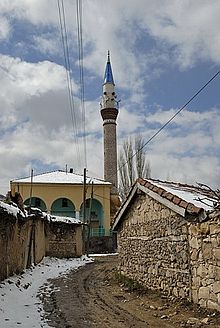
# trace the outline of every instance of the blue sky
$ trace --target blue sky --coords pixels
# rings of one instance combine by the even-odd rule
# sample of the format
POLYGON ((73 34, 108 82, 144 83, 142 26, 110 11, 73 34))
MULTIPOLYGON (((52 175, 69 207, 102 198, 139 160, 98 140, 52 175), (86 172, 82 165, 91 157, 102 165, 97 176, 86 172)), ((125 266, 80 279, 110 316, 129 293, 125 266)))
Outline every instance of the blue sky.
MULTIPOLYGON (((83 31, 85 98, 88 170, 90 175, 103 176, 103 159, 102 126, 99 104, 102 91, 102 85, 108 49, 111 53, 111 61, 118 97, 121 101, 117 127, 119 152, 124 139, 141 132, 146 141, 204 84, 219 70, 220 56, 220 23, 219 19, 220 5, 219 1, 200 0, 196 1, 162 0, 114 0, 110 1, 96 0, 83 0, 83 31)), ((0 102, 1 106, 0 127, 0 193, 5 193, 9 188, 9 180, 28 175, 32 166, 36 173, 58 168, 65 169, 66 164, 77 172, 83 172, 83 159, 83 142, 82 138, 74 139, 66 86, 66 75, 60 34, 57 1, 53 0, 12 0, 0 2, 0 102)), ((152 167, 152 177, 190 183, 202 182, 214 187, 220 187, 220 99, 219 95, 220 77, 218 76, 166 129, 145 148, 152 167)), ((75 1, 64 0, 70 53, 71 73, 75 104, 77 123, 80 131, 79 73, 75 1)))

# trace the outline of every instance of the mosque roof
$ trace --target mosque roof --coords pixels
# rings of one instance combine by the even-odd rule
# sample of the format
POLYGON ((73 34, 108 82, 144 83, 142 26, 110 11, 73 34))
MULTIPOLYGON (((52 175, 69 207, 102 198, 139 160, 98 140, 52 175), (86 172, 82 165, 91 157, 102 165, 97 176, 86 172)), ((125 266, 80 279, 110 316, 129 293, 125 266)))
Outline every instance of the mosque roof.
MULTIPOLYGON (((36 175, 33 176, 33 183, 43 183, 62 184, 83 184, 83 175, 68 172, 60 170, 56 170, 58 171, 54 171, 36 175)), ((111 185, 111 183, 105 181, 100 179, 89 177, 87 175, 86 179, 86 183, 89 184, 93 183, 94 184, 99 185, 103 185, 103 184, 107 185, 111 185)), ((12 182, 23 183, 28 183, 32 182, 30 177, 25 177, 27 178, 24 178, 12 180, 12 182)))

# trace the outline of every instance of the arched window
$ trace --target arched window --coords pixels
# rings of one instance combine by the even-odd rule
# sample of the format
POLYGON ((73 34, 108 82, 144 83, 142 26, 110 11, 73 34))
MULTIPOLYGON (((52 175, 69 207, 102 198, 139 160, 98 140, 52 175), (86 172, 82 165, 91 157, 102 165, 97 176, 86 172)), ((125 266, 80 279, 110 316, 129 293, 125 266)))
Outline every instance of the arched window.
MULTIPOLYGON (((35 207, 41 209, 42 211, 46 211, 47 210, 46 205, 44 201, 38 197, 32 197, 31 200, 31 207, 35 207)), ((30 198, 29 198, 25 200, 24 205, 29 206, 30 206, 30 198)))
POLYGON ((51 207, 51 214, 53 215, 62 216, 75 217, 76 215, 75 210, 75 206, 72 202, 72 201, 66 198, 59 198, 54 201, 51 207))
MULTIPOLYGON (((98 236, 105 235, 105 232, 103 224, 104 216, 104 212, 102 204, 96 199, 87 199, 85 205, 85 221, 90 223, 91 236, 98 236)), ((80 209, 80 218, 82 222, 83 220, 83 204, 82 202, 80 209)))

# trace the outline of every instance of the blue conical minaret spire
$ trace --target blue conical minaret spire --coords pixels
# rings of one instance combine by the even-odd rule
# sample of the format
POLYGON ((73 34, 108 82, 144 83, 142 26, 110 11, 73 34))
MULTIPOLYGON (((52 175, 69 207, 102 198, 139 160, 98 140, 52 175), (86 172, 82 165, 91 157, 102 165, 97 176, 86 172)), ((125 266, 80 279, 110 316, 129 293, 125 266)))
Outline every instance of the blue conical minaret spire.
POLYGON ((107 83, 111 83, 111 84, 115 85, 114 82, 112 70, 110 60, 110 53, 108 50, 108 54, 106 66, 104 77, 104 81, 103 84, 107 83))
POLYGON ((116 127, 117 123, 116 122, 118 114, 118 107, 117 96, 115 91, 115 87, 110 60, 110 54, 108 50, 107 62, 105 69, 103 88, 102 96, 100 106, 101 104, 101 115, 103 120, 104 138, 104 179, 112 184, 111 194, 117 194, 118 181, 117 180, 117 148, 116 127))

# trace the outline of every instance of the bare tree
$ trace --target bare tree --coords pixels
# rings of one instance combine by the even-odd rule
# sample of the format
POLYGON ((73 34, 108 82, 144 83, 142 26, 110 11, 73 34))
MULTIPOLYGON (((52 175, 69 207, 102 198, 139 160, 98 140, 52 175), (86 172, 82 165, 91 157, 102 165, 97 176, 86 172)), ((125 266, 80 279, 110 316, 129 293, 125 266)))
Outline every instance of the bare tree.
POLYGON ((134 139, 129 138, 124 141, 122 148, 119 154, 119 160, 118 164, 119 168, 119 180, 120 178, 119 187, 119 193, 123 200, 124 200, 129 191, 130 188, 137 178, 138 177, 149 178, 151 174, 150 162, 146 159, 144 147, 144 140, 141 135, 137 135, 134 139))
POLYGON ((213 209, 220 209, 220 189, 216 189, 216 190, 213 189, 207 185, 202 183, 197 183, 200 188, 202 189, 204 197, 199 197, 195 199, 206 205, 209 205, 210 207, 210 202, 212 203, 213 209))
POLYGON ((144 140, 142 136, 141 135, 137 135, 135 138, 134 145, 136 163, 136 176, 138 177, 149 178, 151 175, 151 169, 149 160, 146 160, 145 154, 146 155, 144 148, 144 140))

